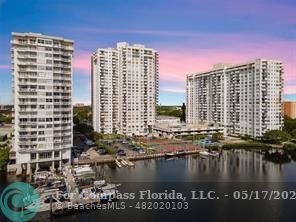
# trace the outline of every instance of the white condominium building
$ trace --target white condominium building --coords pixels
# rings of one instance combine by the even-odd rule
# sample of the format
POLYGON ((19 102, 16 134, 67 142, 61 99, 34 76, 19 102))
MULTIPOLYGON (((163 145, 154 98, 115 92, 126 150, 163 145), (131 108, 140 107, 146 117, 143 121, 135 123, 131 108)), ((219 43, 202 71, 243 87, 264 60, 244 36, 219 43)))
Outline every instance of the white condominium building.
POLYGON ((109 134, 114 133, 130 135, 143 135, 149 132, 149 131, 155 123, 156 117, 156 108, 158 96, 158 53, 153 49, 147 48, 143 45, 138 44, 130 45, 124 42, 117 43, 117 48, 98 49, 92 56, 92 118, 94 130, 101 133, 109 134))
POLYGON ((56 168, 71 160, 72 134, 72 67, 73 41, 58 37, 49 36, 35 33, 12 33, 13 38, 11 42, 12 46, 13 86, 14 104, 14 140, 12 156, 11 158, 14 163, 30 170, 32 168, 38 169, 39 167, 49 165, 56 168))
POLYGON ((224 64, 216 65, 211 71, 193 74, 187 76, 187 123, 196 124, 205 124, 219 126, 224 126, 226 134, 233 135, 248 135, 254 137, 260 137, 267 131, 277 129, 281 129, 283 124, 282 103, 283 79, 282 80, 283 70, 282 61, 258 59, 248 63, 236 65, 226 65, 224 64))

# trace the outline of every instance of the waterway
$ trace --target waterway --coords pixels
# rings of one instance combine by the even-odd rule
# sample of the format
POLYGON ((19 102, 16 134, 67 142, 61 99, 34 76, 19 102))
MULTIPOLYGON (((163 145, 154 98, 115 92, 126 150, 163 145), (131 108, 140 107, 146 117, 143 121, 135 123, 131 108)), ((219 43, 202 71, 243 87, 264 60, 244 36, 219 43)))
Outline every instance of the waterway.
MULTIPOLYGON (((113 165, 107 165, 101 166, 107 175, 112 178, 112 182, 121 184, 119 190, 123 193, 135 193, 135 199, 119 200, 114 206, 119 209, 106 209, 87 211, 77 211, 77 213, 41 220, 50 222, 91 221, 98 221, 107 222, 119 221, 123 222, 152 221, 156 222, 161 221, 173 222, 178 221, 228 221, 232 222, 243 221, 258 221, 262 222, 283 221, 295 221, 295 208, 296 198, 292 192, 286 197, 285 191, 296 191, 296 163, 292 162, 285 164, 276 164, 265 160, 261 154, 254 152, 239 151, 224 151, 220 157, 204 157, 188 156, 180 158, 137 161, 134 167, 117 168, 113 165), (146 199, 148 190, 151 193, 181 193, 187 200, 162 200, 146 199), (268 195, 273 191, 279 191, 281 196, 278 200, 276 192, 270 199, 268 195), (171 209, 154 209, 156 207, 160 208, 161 202, 170 202, 163 207, 171 209), (206 199, 192 199, 192 191, 196 191, 197 197, 206 199), (243 196, 242 191, 247 191, 247 200, 242 200, 243 196), (141 191, 145 191, 145 199, 139 199, 141 191), (152 202, 152 209, 144 209, 151 207, 148 202, 152 202), (183 206, 186 201, 188 206, 183 206), (173 209, 180 207, 184 209, 173 209), (142 202, 146 202, 145 207, 142 202), (180 201, 182 204, 177 205, 180 201)), ((13 176, 2 174, 0 180, 1 189, 17 179, 13 176)))

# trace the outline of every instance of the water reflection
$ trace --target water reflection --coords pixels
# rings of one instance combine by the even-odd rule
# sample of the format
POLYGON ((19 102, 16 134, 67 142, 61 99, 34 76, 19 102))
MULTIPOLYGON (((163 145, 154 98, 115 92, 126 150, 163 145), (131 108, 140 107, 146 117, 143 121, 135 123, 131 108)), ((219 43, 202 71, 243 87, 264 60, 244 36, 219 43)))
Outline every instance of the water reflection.
POLYGON ((257 152, 251 152, 243 150, 237 150, 233 151, 224 151, 220 157, 187 156, 182 158, 165 159, 137 161, 134 168, 117 168, 113 166, 105 166, 103 167, 107 174, 117 181, 120 182, 163 182, 169 181, 174 182, 197 182, 201 181, 208 182, 261 182, 270 182, 295 181, 295 177, 284 178, 284 175, 291 175, 283 172, 285 166, 288 169, 295 165, 294 161, 285 165, 273 163, 264 159, 264 155, 257 152))
MULTIPOLYGON (((121 183, 120 192, 135 192, 148 189, 155 192, 160 192, 173 189, 185 193, 191 190, 212 190, 222 194, 230 194, 235 190, 295 190, 295 184, 285 182, 288 181, 295 181, 296 177, 296 165, 294 161, 284 165, 276 164, 265 160, 262 154, 254 152, 249 152, 242 150, 224 151, 220 157, 201 157, 187 156, 183 158, 164 159, 140 161, 136 162, 135 167, 129 167, 117 168, 113 165, 106 165, 98 167, 105 170, 105 174, 112 178, 112 182, 121 183)), ((161 221, 165 220, 170 221, 196 221, 197 219, 205 221, 293 221, 295 201, 276 200, 272 201, 268 200, 262 200, 244 201, 229 199, 222 199, 215 201, 192 201, 190 204, 190 209, 186 211, 149 211, 137 210, 130 208, 121 211, 101 210, 82 212, 61 217, 44 219, 43 221, 58 222, 83 221, 94 221, 98 220, 107 221, 161 221)), ((7 176, 4 173, 0 178, 0 187, 17 180, 14 176, 7 176)))
POLYGON ((224 151, 220 157, 206 157, 188 158, 186 162, 187 166, 187 172, 189 178, 194 174, 200 175, 200 180, 211 181, 276 181, 282 181, 282 171, 283 165, 273 163, 269 161, 264 160, 264 156, 257 152, 251 152, 243 150, 237 150, 233 151, 224 151))

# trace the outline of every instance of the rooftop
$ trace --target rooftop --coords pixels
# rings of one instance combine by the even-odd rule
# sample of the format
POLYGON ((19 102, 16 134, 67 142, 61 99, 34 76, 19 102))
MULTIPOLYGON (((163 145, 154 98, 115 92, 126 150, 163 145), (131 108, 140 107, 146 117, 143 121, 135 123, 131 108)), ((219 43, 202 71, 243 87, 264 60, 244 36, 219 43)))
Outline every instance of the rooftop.
POLYGON ((206 70, 208 71, 204 71, 188 74, 187 76, 188 78, 192 77, 196 75, 203 74, 208 74, 214 71, 221 71, 222 69, 229 68, 235 68, 240 66, 244 66, 249 64, 254 63, 257 61, 270 61, 282 63, 282 61, 278 60, 271 59, 259 58, 257 59, 243 63, 237 64, 236 64, 218 63, 213 65, 212 69, 206 70))
POLYGON ((46 35, 40 33, 36 33, 30 32, 25 33, 11 32, 12 36, 30 37, 39 37, 51 39, 62 41, 64 41, 74 43, 74 40, 68 39, 64 39, 66 38, 61 37, 46 35))

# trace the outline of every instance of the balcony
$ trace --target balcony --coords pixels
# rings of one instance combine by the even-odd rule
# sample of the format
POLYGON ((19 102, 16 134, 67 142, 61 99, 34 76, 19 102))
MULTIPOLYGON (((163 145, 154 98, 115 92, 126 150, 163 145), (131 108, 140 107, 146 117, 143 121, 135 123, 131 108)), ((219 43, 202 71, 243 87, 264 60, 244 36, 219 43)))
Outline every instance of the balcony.
POLYGON ((21 140, 18 144, 20 145, 18 146, 26 145, 30 146, 37 145, 37 141, 27 141, 21 142, 21 140))
POLYGON ((37 105, 37 101, 33 102, 34 101, 22 101, 17 104, 22 105, 37 105))
POLYGON ((19 110, 17 110, 21 113, 22 112, 35 112, 33 111, 37 112, 37 108, 19 108, 19 110))
POLYGON ((72 129, 72 126, 61 126, 57 127, 54 127, 54 130, 68 130, 72 129))
POLYGON ((19 113, 22 117, 23 118, 31 118, 32 116, 36 116, 37 114, 37 112, 31 112, 23 111, 19 111, 19 113))
POLYGON ((33 134, 35 135, 20 135, 19 138, 21 139, 25 139, 36 138, 37 136, 37 134, 33 134))
POLYGON ((36 126, 37 128, 37 122, 32 122, 26 121, 28 122, 20 122, 19 125, 22 126, 36 126))
POLYGON ((17 57, 19 60, 24 59, 35 59, 35 63, 37 58, 37 53, 27 54, 23 53, 25 54, 20 54, 20 52, 17 56, 17 57))

